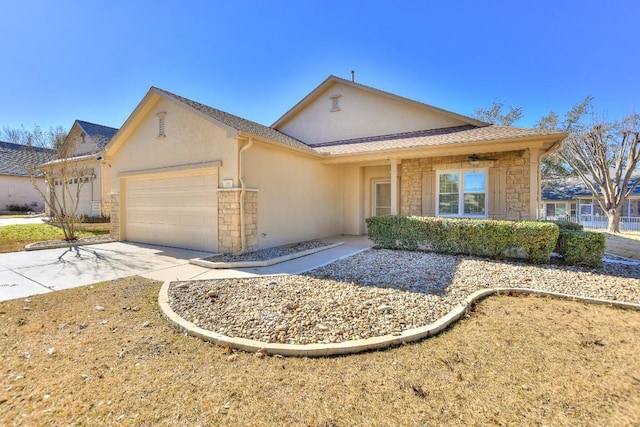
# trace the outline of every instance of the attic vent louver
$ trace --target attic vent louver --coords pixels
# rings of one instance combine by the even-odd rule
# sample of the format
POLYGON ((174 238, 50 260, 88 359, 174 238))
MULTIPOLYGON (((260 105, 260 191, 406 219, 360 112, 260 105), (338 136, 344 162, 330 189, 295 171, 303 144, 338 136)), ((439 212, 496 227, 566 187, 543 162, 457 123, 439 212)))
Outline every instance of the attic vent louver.
POLYGON ((166 137, 165 128, 165 124, 166 112, 160 112, 157 114, 158 120, 158 138, 164 138, 166 137))
POLYGON ((331 101, 331 107, 330 112, 336 112, 341 110, 339 104, 339 100, 341 96, 340 94, 335 94, 337 95, 333 95, 330 97, 331 101))

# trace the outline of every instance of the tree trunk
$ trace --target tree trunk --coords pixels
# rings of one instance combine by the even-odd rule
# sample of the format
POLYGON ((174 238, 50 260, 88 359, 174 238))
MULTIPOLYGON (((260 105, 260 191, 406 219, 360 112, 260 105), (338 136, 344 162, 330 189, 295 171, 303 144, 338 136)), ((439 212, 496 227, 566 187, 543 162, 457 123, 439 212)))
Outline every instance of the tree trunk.
POLYGON ((615 209, 607 211, 608 223, 608 233, 620 233, 620 223, 621 213, 619 209, 615 209))

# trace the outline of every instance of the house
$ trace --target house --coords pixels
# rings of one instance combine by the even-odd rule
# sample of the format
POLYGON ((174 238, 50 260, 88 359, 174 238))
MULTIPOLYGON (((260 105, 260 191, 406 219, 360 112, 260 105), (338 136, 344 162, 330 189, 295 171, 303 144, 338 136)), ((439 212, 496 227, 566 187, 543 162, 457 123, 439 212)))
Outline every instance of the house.
POLYGON ((545 155, 557 149, 567 134, 554 131, 494 126, 481 121, 331 75, 269 127, 227 113, 152 86, 104 150, 105 161, 111 166, 111 234, 115 239, 221 252, 247 251, 340 234, 359 235, 366 233, 365 218, 374 215, 395 214, 524 220, 537 218, 540 199, 540 161, 545 155))
MULTIPOLYGON (((608 218, 591 192, 579 177, 569 177, 567 178, 543 180, 542 185, 542 202, 541 206, 542 214, 545 219, 564 220, 578 223, 588 228, 607 229, 608 225, 608 218)), ((620 231, 640 231, 640 185, 638 185, 627 200, 624 206, 620 221, 620 231)), ((633 173, 630 185, 633 186, 640 178, 640 170, 633 173)))
POLYGON ((45 189, 45 182, 44 177, 35 177, 36 184, 42 193, 38 192, 31 180, 30 167, 46 161, 54 155, 55 151, 51 149, 28 146, 14 143, 0 141, 0 210, 14 210, 18 207, 41 213, 44 209, 44 201, 42 195, 45 189))
POLYGON ((58 159, 41 165, 43 169, 48 170, 54 178, 52 191, 61 201, 62 193, 66 194, 65 206, 75 208, 75 216, 108 216, 110 212, 108 190, 104 185, 110 181, 110 168, 103 160, 102 151, 116 133, 117 129, 76 119, 60 149, 58 159))

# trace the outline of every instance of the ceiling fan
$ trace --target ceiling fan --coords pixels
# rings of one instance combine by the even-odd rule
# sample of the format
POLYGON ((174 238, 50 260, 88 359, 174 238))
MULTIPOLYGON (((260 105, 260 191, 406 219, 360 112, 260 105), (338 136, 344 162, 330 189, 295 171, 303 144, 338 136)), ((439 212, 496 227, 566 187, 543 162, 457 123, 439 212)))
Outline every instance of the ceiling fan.
POLYGON ((473 164, 477 164, 481 161, 492 161, 497 160, 496 158, 486 157, 481 156, 477 154, 473 154, 468 157, 470 163, 473 164))

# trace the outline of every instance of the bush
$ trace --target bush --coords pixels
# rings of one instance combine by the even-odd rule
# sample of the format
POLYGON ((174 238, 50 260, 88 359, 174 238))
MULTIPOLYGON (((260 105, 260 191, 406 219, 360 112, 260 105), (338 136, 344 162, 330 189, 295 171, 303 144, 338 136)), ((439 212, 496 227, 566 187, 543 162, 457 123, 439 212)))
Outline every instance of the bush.
POLYGON ((556 224, 561 229, 559 230, 581 231, 582 231, 584 227, 580 224, 568 221, 552 220, 545 220, 541 222, 548 222, 556 224))
POLYGON ((423 249, 441 253, 474 255, 495 258, 527 258, 532 262, 547 262, 556 243, 559 231, 558 225, 542 222, 528 222, 420 217, 394 216, 368 217, 367 222, 370 239, 380 247, 413 250, 423 249))
POLYGON ((29 212, 31 211, 31 207, 27 204, 21 205, 15 204, 11 204, 9 205, 5 205, 7 209, 7 211, 16 212, 29 212))
POLYGON ((567 230, 561 230, 559 236, 557 246, 557 252, 563 256, 564 262, 571 265, 575 265, 591 267, 601 267, 605 248, 605 238, 604 234, 591 232, 567 230))
POLYGON ((108 216, 91 216, 83 215, 79 217, 78 217, 76 221, 76 222, 83 223, 109 223, 110 221, 110 217, 108 216))

